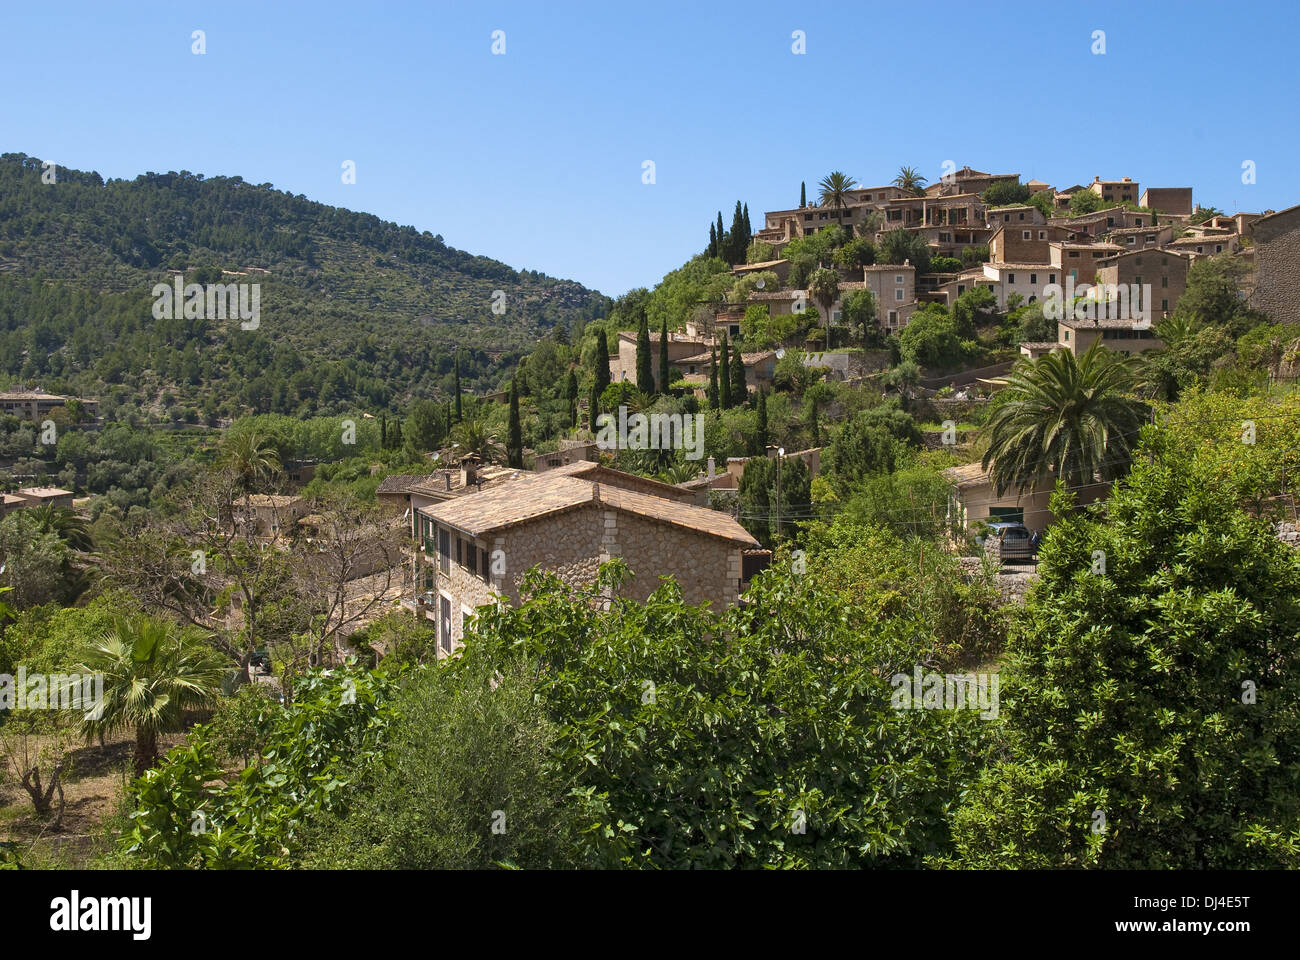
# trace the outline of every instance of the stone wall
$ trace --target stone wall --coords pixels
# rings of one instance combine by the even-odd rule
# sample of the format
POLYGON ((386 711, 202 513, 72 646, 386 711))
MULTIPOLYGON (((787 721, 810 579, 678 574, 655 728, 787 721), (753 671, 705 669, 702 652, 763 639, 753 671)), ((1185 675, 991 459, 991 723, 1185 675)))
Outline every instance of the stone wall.
POLYGON ((1256 282, 1251 297, 1251 306, 1267 314, 1275 322, 1300 323, 1300 303, 1297 299, 1297 293, 1300 289, 1300 208, 1293 209, 1255 222, 1250 226, 1255 243, 1256 282))

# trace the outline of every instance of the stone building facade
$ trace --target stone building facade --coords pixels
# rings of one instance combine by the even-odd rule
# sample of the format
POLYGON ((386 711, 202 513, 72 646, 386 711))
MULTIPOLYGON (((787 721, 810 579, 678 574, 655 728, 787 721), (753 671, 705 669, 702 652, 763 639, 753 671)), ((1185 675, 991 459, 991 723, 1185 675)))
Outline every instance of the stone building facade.
POLYGON ((1300 205, 1255 219, 1248 227, 1253 238, 1256 275, 1250 302, 1253 307, 1269 315, 1274 322, 1300 323, 1300 304, 1297 300, 1297 293, 1300 289, 1300 205))
POLYGON ((519 601, 521 576, 535 565, 576 586, 592 582, 601 563, 620 556, 633 573, 620 592, 633 599, 646 599, 659 585, 661 576, 674 576, 687 604, 711 603, 716 609, 738 602, 742 588, 742 551, 759 545, 736 521, 726 514, 641 492, 565 475, 561 469, 527 476, 493 491, 419 509, 424 548, 424 581, 431 598, 441 653, 448 654, 461 645, 475 608, 487 604, 519 601))

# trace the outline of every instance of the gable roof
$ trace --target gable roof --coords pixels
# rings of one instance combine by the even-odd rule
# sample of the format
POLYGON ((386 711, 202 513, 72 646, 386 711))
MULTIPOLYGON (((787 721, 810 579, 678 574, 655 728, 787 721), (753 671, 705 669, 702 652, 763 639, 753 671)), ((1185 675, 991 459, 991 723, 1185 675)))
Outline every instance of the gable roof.
POLYGON ((534 477, 522 478, 518 482, 476 495, 420 508, 421 515, 480 539, 495 531, 532 523, 589 505, 603 506, 704 535, 716 537, 745 546, 757 546, 758 542, 731 517, 720 512, 637 491, 591 482, 559 472, 559 468, 534 477))

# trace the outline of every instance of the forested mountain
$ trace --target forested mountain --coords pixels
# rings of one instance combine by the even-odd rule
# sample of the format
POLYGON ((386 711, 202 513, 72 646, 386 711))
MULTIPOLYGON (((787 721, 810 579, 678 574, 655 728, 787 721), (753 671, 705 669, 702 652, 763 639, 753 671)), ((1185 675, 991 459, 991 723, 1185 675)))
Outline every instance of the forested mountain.
POLYGON ((398 410, 414 397, 447 397, 452 389, 453 350, 461 347, 461 377, 466 389, 494 389, 502 371, 557 325, 570 329, 606 312, 607 299, 575 282, 559 280, 453 249, 438 236, 231 177, 207 177, 185 171, 106 181, 97 173, 57 168, 50 183, 40 160, 20 154, 0 154, 0 382, 100 397, 109 413, 125 408, 171 417, 208 418, 254 411, 305 415, 333 413, 350 406, 398 410), (187 283, 259 283, 261 297, 258 329, 242 331, 238 320, 154 319, 154 284, 171 282, 179 271, 187 283), (493 292, 504 291, 504 313, 493 312, 493 292))

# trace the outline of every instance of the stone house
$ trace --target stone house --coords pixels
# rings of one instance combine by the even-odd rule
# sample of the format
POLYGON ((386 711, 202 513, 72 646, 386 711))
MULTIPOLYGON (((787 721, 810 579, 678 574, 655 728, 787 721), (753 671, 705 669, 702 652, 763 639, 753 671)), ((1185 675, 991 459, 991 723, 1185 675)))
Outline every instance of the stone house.
MULTIPOLYGON (((1048 506, 1055 486, 1055 479, 1049 476, 1029 490, 1008 491, 996 496, 990 478, 979 462, 945 469, 941 474, 953 485, 949 503, 949 518, 969 532, 975 532, 980 521, 997 522, 1020 522, 1031 530, 1042 531, 1054 522, 1055 518, 1048 506)), ((1079 506, 1107 497, 1110 484, 1094 483, 1072 491, 1079 506)))
POLYGON ((1175 216, 1190 216, 1194 211, 1192 187, 1184 188, 1148 188, 1139 196, 1139 206, 1175 216))
POLYGON ((518 603, 521 576, 536 565, 575 585, 591 583, 601 562, 620 556, 633 572, 621 593, 642 600, 658 587, 660 576, 675 576, 687 603, 712 603, 716 609, 738 602, 743 588, 742 551, 760 546, 731 516, 702 507, 570 475, 559 469, 538 475, 533 474, 483 494, 420 508, 419 514, 440 652, 447 655, 462 644, 466 626, 476 607, 506 600, 518 603))
POLYGON ((1145 287, 1150 284, 1150 318, 1152 322, 1169 315, 1185 290, 1190 260, 1173 250, 1135 250, 1098 261, 1095 275, 1097 284, 1145 287))
POLYGON ((1267 314, 1275 322, 1300 323, 1300 306, 1295 293, 1300 289, 1300 205, 1260 217, 1248 226, 1254 242, 1255 275, 1254 288, 1250 295, 1251 306, 1267 314))
MULTIPOLYGON (((1155 334, 1149 325, 1129 319, 1063 319, 1058 322, 1058 343, 1049 349, 1065 349, 1077 357, 1086 352, 1094 343, 1101 341, 1104 346, 1126 356, 1152 349, 1163 348, 1164 344, 1155 334)), ((1022 354, 1033 356, 1032 352, 1025 351, 1022 344, 1022 354)), ((1042 348, 1042 344, 1033 345, 1042 348)))
POLYGON ((1049 263, 1061 276, 1060 283, 1064 284, 1067 277, 1073 278, 1075 284, 1092 283, 1102 260, 1126 252, 1119 244, 1099 243, 1050 242, 1049 247, 1049 263))
POLYGON ((1086 187, 1105 201, 1117 203, 1128 202, 1136 202, 1140 199, 1139 184, 1127 176, 1118 180, 1101 181, 1096 175, 1093 182, 1086 187))
MULTIPOLYGON (((618 353, 610 358, 610 370, 611 382, 617 383, 623 380, 636 383, 636 365, 637 331, 621 331, 618 336, 618 353)), ((692 336, 688 333, 669 331, 667 350, 670 364, 682 358, 708 349, 713 341, 701 336, 692 336)), ((659 369, 660 335, 659 331, 649 331, 651 361, 651 369, 656 377, 659 369)))
POLYGON ((989 263, 1028 263, 1047 264, 1050 259, 1049 244, 1054 241, 1065 241, 1069 239, 1069 232, 1061 227, 1047 224, 1021 224, 1017 220, 1016 224, 996 223, 989 239, 989 263))

